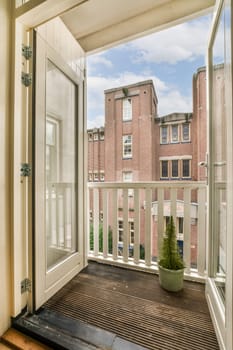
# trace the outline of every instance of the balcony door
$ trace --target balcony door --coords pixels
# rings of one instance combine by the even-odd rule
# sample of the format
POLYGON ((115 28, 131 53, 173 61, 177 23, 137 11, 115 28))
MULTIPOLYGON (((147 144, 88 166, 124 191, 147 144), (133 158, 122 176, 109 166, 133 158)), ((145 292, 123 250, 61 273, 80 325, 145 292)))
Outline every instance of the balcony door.
POLYGON ((231 54, 232 46, 231 22, 232 0, 219 0, 215 10, 213 26, 208 49, 208 85, 209 131, 209 228, 208 232, 209 236, 208 243, 209 249, 208 253, 209 259, 208 263, 207 298, 220 345, 222 349, 232 350, 232 205, 233 201, 232 182, 233 175, 232 160, 232 139, 233 135, 232 126, 232 58, 231 54))
MULTIPOLYGON (((78 135, 82 135, 79 128, 81 116, 79 114, 81 109, 79 105, 83 100, 83 81, 53 47, 46 42, 38 33, 34 32, 34 45, 36 54, 35 61, 35 105, 34 134, 34 209, 34 220, 35 242, 34 246, 35 282, 35 309, 37 309, 84 267, 83 250, 83 233, 80 229, 80 216, 77 208, 83 207, 83 189, 78 185, 83 175, 83 169, 79 172, 79 157, 81 144, 78 135)), ((65 51, 71 49, 67 46, 61 48, 65 51)))

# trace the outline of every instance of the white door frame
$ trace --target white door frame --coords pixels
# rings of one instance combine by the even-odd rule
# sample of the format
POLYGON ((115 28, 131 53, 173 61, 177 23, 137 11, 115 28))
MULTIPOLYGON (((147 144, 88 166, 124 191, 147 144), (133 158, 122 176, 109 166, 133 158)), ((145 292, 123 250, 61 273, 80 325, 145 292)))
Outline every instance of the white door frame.
MULTIPOLYGON (((225 76, 225 87, 228 92, 226 97, 227 131, 227 219, 227 248, 226 252, 227 256, 227 262, 225 306, 220 297, 213 279, 217 262, 215 258, 215 242, 216 240, 214 228, 214 220, 212 207, 213 197, 213 189, 212 185, 214 182, 212 145, 212 135, 210 131, 212 128, 212 90, 213 84, 211 71, 213 63, 212 62, 213 57, 212 52, 213 46, 219 23, 220 17, 225 6, 229 6, 230 12, 232 12, 232 0, 218 0, 215 9, 211 33, 209 41, 207 59, 207 95, 208 135, 209 175, 208 198, 208 225, 207 229, 208 235, 208 276, 206 286, 206 295, 209 308, 221 350, 233 350, 232 337, 232 301, 233 297, 232 286, 232 253, 233 249, 232 230, 233 221, 232 216, 233 191, 232 178, 233 174, 232 161, 232 138, 233 134, 232 125, 232 56, 228 66, 229 72, 225 76)), ((225 40, 224 47, 226 50, 226 41, 232 47, 232 34, 228 33, 231 37, 225 40)))

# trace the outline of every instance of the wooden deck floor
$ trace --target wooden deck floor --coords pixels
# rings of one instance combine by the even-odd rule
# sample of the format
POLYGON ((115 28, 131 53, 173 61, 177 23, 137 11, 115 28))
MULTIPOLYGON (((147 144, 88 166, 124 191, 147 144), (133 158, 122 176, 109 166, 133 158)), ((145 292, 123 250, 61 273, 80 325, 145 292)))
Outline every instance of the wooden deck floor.
POLYGON ((43 311, 50 313, 54 312, 58 315, 62 315, 72 320, 77 320, 112 333, 121 338, 147 349, 156 350, 215 350, 219 348, 209 313, 204 293, 204 285, 191 282, 185 282, 183 291, 176 293, 169 293, 159 287, 158 276, 91 262, 88 267, 78 275, 44 305, 43 311))

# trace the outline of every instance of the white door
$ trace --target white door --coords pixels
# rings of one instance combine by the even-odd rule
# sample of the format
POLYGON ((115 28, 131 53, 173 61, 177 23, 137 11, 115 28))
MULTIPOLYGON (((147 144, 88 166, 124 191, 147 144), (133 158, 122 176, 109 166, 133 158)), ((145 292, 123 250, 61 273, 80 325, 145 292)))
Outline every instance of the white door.
MULTIPOLYGON (((82 138, 83 118, 83 78, 79 71, 71 67, 51 45, 39 34, 34 31, 35 73, 35 92, 34 96, 35 108, 33 128, 34 132, 34 216, 34 259, 35 269, 34 309, 38 308, 84 267, 83 227, 82 216, 79 208, 83 208, 84 192, 83 185, 83 166, 82 162, 83 146, 82 138)), ((62 48, 63 52, 70 49, 68 41, 62 48)), ((59 40, 58 34, 55 40, 59 40)))
POLYGON ((208 91, 209 103, 208 102, 209 114, 209 207, 208 253, 209 259, 208 263, 207 298, 217 334, 222 349, 232 350, 232 201, 232 179, 233 177, 232 168, 232 71, 231 42, 232 38, 231 31, 231 0, 219 0, 216 8, 215 15, 208 50, 208 91))

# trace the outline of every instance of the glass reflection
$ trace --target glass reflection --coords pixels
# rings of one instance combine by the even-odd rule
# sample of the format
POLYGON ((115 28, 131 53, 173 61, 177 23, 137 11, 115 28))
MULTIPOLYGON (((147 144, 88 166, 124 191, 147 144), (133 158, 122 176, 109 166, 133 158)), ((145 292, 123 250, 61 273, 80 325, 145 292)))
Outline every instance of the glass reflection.
POLYGON ((47 248, 47 270, 77 251, 76 246, 76 204, 75 200, 76 178, 75 166, 76 162, 75 112, 75 93, 76 87, 51 61, 47 60, 46 89, 46 186, 46 226, 47 248))

